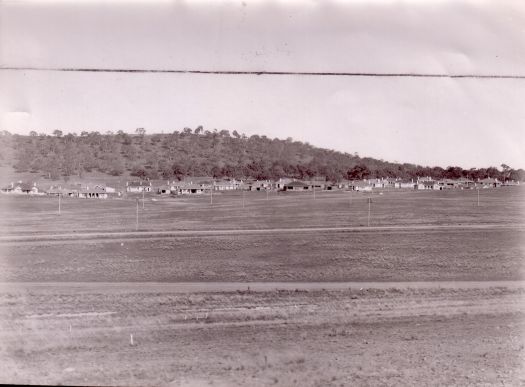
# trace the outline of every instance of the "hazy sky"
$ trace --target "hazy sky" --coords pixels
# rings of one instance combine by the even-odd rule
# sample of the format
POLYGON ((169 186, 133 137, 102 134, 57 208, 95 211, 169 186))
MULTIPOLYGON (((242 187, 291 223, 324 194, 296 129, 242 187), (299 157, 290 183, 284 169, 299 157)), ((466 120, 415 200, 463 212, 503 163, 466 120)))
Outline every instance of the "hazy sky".
MULTIPOLYGON (((0 3, 0 61, 2 67, 140 69, 337 72, 525 75, 525 3, 521 1, 372 1, 336 2, 316 1, 260 2, 256 1, 206 2, 86 2, 4 1, 0 3)), ((149 132, 179 130, 187 126, 235 130, 246 133, 298 139, 319 146, 395 161, 444 166, 483 167, 505 163, 515 167, 525 167, 525 79, 382 78, 285 75, 233 75, 97 73, 1 70, 0 75, 0 129, 17 133, 91 130, 127 130, 143 127, 149 132)))

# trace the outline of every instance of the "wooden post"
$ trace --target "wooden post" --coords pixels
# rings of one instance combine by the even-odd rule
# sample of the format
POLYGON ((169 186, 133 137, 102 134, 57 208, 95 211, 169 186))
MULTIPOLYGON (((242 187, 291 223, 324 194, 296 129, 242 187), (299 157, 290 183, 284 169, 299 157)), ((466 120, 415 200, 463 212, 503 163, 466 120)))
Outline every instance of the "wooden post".
POLYGON ((245 208, 245 191, 246 190, 242 189, 242 207, 245 208))
POLYGON ((477 189, 477 205, 479 208, 480 204, 480 198, 479 193, 480 191, 478 187, 477 189))
POLYGON ((143 194, 142 197, 142 208, 144 211, 145 199, 145 187, 143 187, 142 194, 143 194))
POLYGON ((58 214, 61 215, 61 195, 59 192, 58 196, 59 200, 58 201, 58 214))
POLYGON ((136 230, 138 230, 139 220, 139 201, 140 200, 136 199, 136 230))
POLYGON ((368 219, 367 226, 370 227, 370 220, 371 204, 371 199, 369 196, 368 201, 368 219))
POLYGON ((213 205, 213 191, 214 187, 213 184, 212 184, 210 192, 210 205, 213 205))
POLYGON ((266 200, 269 200, 269 190, 267 186, 266 191, 267 196, 266 194, 266 200))
POLYGON ((315 200, 316 197, 315 192, 315 184, 313 184, 313 199, 315 200))

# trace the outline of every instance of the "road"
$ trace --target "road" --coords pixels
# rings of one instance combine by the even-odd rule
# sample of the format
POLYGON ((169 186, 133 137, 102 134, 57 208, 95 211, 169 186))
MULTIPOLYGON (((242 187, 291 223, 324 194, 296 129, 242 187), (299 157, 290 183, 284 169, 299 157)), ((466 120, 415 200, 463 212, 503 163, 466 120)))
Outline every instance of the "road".
POLYGON ((133 292, 148 293, 204 293, 248 291, 263 292, 281 290, 296 291, 332 290, 402 289, 481 289, 494 288, 525 289, 525 281, 432 281, 410 282, 405 282, 186 282, 168 283, 146 282, 6 282, 0 283, 0 292, 27 291, 31 292, 65 290, 69 293, 90 293, 94 292, 109 293, 133 292))

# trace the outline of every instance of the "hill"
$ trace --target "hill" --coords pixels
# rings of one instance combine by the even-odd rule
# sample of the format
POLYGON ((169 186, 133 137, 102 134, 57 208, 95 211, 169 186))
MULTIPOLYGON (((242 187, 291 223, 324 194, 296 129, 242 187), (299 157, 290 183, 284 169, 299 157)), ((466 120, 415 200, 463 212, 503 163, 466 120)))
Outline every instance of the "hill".
POLYGON ((132 135, 120 131, 116 133, 83 132, 79 135, 72 133, 64 134, 56 129, 52 135, 38 134, 34 132, 27 136, 2 132, 0 136, 0 168, 13 168, 16 175, 31 173, 53 180, 74 177, 80 178, 94 173, 109 176, 133 176, 144 179, 173 178, 181 179, 187 176, 204 176, 267 179, 277 179, 284 176, 305 179, 320 175, 331 181, 379 177, 416 178, 422 176, 430 176, 436 178, 456 178, 467 177, 472 179, 494 177, 501 179, 525 180, 525 173, 522 169, 516 170, 504 165, 501 171, 494 167, 464 170, 460 167, 428 167, 405 163, 394 163, 367 157, 320 148, 289 138, 281 139, 255 135, 248 137, 235 131, 209 131, 199 127, 194 130, 188 128, 168 134, 146 134, 145 130, 139 129, 132 135))

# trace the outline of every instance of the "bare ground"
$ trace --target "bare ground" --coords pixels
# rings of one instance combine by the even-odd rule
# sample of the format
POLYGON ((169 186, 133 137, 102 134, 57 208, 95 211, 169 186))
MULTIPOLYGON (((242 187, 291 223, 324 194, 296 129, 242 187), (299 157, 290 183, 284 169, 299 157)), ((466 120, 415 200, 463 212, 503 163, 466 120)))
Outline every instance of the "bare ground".
POLYGON ((128 290, 124 293, 107 292, 103 289, 77 293, 61 287, 2 290, 0 308, 1 333, 0 382, 118 385, 239 385, 421 385, 517 385, 525 383, 523 364, 525 357, 523 331, 525 327, 523 302, 525 291, 522 287, 446 288, 400 288, 327 291, 252 291, 192 293, 148 292, 128 290))

